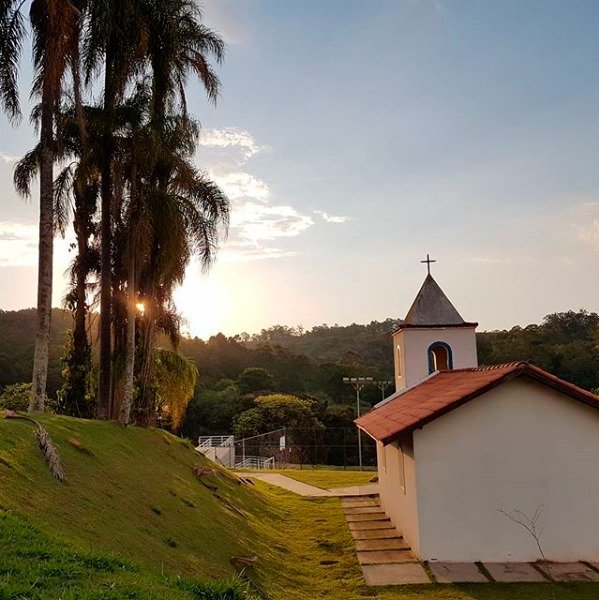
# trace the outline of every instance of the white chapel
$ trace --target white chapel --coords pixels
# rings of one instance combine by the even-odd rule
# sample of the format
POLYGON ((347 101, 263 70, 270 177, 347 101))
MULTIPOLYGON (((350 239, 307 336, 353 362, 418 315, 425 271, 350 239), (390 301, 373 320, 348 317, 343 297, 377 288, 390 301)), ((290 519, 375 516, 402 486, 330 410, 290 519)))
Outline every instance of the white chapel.
POLYGON ((376 441, 381 505, 420 560, 453 562, 466 561, 528 562, 541 559, 535 539, 508 516, 513 515, 536 520, 543 552, 549 561, 599 561, 599 397, 525 362, 478 367, 475 334, 476 323, 464 320, 429 273, 399 329, 393 335, 396 392, 356 421, 357 426, 376 441))

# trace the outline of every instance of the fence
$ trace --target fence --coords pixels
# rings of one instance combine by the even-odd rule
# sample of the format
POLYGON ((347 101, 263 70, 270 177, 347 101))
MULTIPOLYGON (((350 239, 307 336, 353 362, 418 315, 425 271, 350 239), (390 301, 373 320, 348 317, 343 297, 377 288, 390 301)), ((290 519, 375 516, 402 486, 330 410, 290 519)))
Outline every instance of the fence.
MULTIPOLYGON (((328 428, 284 428, 249 438, 234 440, 236 465, 248 458, 261 457, 265 459, 272 458, 277 466, 296 465, 300 467, 305 466, 328 465, 346 468, 356 468, 359 464, 358 428, 326 427, 328 428)), ((376 467, 376 447, 372 439, 362 433, 362 462, 365 467, 376 467)))

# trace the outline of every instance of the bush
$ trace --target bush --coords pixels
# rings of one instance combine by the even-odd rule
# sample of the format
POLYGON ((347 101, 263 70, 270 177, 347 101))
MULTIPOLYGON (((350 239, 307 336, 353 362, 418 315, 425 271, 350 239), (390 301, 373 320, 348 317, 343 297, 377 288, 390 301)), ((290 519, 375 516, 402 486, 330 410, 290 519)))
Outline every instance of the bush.
POLYGON ((255 399, 255 406, 234 417, 233 424, 234 433, 238 437, 248 437, 283 427, 304 428, 311 428, 321 426, 314 414, 312 403, 308 400, 302 399, 292 395, 275 394, 271 395, 260 396, 255 399))
POLYGON ((16 383, 18 384, 7 385, 0 397, 0 409, 4 409, 16 411, 27 411, 29 404, 31 395, 32 385, 31 383, 16 383))
POLYGON ((258 391, 267 391, 273 389, 273 376, 271 372, 266 369, 257 367, 251 367, 244 370, 239 377, 239 388, 242 393, 246 393, 258 391))

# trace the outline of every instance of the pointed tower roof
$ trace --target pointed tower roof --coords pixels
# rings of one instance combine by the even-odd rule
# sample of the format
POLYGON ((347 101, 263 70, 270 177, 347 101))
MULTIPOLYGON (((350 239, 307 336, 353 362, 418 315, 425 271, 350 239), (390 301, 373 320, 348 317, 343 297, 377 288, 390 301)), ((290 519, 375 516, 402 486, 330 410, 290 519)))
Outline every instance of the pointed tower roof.
POLYGON ((418 327, 470 327, 475 326, 478 324, 465 322, 456 309, 449 300, 432 276, 428 274, 423 284, 405 318, 400 327, 401 328, 418 327))

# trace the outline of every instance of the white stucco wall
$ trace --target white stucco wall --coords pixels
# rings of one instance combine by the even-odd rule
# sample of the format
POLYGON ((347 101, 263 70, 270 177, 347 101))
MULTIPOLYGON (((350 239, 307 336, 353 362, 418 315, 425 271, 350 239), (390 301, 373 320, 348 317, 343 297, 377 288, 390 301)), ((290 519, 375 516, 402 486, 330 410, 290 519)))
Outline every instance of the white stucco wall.
POLYGON ((497 510, 520 511, 531 517, 541 505, 541 543, 547 558, 558 561, 599 560, 599 411, 525 378, 520 378, 506 383, 414 432, 414 452, 417 470, 419 533, 419 557, 429 560, 466 561, 532 561, 540 558, 533 539, 523 529, 497 510))
POLYGON ((395 333, 393 337, 396 391, 416 385, 429 376, 428 349, 432 343, 439 341, 444 342, 452 348, 453 369, 474 367, 478 366, 475 331, 475 327, 471 328, 418 328, 401 330, 395 333))
POLYGON ((393 523, 401 532, 414 551, 418 552, 420 548, 417 507, 417 496, 415 467, 411 434, 391 444, 383 446, 381 442, 377 442, 377 450, 379 485, 381 506, 393 523))

